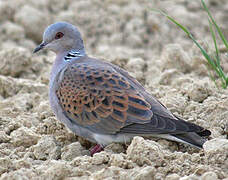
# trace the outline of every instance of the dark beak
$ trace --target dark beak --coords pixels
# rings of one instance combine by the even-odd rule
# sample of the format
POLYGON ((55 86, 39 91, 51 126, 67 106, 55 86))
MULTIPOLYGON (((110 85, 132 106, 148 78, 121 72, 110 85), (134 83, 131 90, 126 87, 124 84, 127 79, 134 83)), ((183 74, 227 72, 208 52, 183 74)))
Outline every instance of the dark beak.
POLYGON ((39 51, 45 47, 46 45, 46 43, 42 42, 44 43, 42 43, 34 49, 33 53, 35 53, 39 51))

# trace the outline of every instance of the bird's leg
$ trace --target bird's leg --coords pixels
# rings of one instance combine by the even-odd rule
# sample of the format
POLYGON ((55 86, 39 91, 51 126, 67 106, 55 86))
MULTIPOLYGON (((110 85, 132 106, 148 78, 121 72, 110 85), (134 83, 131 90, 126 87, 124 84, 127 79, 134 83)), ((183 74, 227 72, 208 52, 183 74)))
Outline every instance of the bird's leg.
POLYGON ((98 144, 94 146, 90 151, 91 156, 92 156, 96 153, 103 151, 105 149, 101 146, 103 145, 98 144))

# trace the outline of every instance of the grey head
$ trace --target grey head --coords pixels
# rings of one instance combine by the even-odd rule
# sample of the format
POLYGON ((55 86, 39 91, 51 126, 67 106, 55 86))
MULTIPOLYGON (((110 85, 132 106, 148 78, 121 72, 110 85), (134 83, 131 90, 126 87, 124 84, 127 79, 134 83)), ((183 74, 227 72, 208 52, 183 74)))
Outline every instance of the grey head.
POLYGON ((43 40, 41 44, 36 48, 35 47, 34 53, 35 53, 42 49, 48 49, 55 52, 57 54, 72 50, 80 52, 80 51, 84 51, 84 47, 82 37, 81 39, 81 35, 77 28, 71 24, 66 22, 58 22, 53 24, 52 24, 46 28, 43 34, 43 40))

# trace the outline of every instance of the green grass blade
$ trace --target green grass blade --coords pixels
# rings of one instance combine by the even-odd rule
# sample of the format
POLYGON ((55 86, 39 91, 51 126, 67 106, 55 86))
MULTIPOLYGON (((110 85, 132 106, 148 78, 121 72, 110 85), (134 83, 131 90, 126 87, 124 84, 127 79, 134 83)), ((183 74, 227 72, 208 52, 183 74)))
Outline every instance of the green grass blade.
POLYGON ((219 72, 216 65, 213 60, 208 54, 202 46, 192 37, 190 37, 193 41, 198 47, 201 51, 201 52, 203 55, 208 61, 208 62, 217 73, 219 74, 219 72))
POLYGON ((190 36, 190 33, 187 28, 182 25, 179 23, 173 18, 167 14, 163 11, 159 10, 155 10, 165 16, 171 21, 179 27, 189 36, 190 36))
POLYGON ((227 49, 228 51, 228 43, 226 39, 221 30, 215 21, 206 5, 204 1, 205 0, 201 0, 201 2, 208 15, 210 18, 210 19, 214 25, 219 35, 227 49))
POLYGON ((188 29, 179 23, 173 18, 165 13, 166 12, 160 11, 159 11, 162 15, 166 16, 168 19, 174 23, 184 31, 193 41, 200 49, 205 58, 209 61, 210 65, 214 68, 216 68, 216 66, 214 62, 206 52, 203 47, 199 44, 193 36, 188 29))
MULTIPOLYGON (((221 34, 224 35, 221 33, 219 33, 218 29, 221 31, 217 25, 212 17, 213 16, 210 16, 209 21, 211 34, 213 39, 216 53, 216 56, 214 57, 210 56, 206 51, 197 41, 190 32, 187 28, 178 22, 173 18, 167 14, 163 11, 155 9, 152 10, 158 12, 163 15, 176 25, 183 30, 196 45, 200 50, 201 52, 208 62, 209 65, 215 72, 219 77, 221 81, 222 85, 223 88, 225 89, 228 85, 228 77, 226 77, 220 65, 220 55, 219 57, 220 52, 217 45, 216 36, 214 31, 213 26, 214 25, 219 34, 222 40, 221 34)), ((216 83, 214 78, 211 73, 209 75, 214 82, 216 83)), ((208 15, 210 14, 209 10, 207 9, 209 14, 208 15)), ((205 4, 203 5, 207 8, 205 4)), ((203 0, 202 1, 202 3, 204 3, 203 0)), ((225 41, 227 42, 226 39, 225 41)))
POLYGON ((216 58, 216 63, 217 67, 220 72, 221 75, 223 79, 223 83, 227 84, 226 79, 227 79, 221 67, 220 62, 220 55, 219 57, 220 52, 217 46, 216 36, 212 26, 212 23, 210 19, 209 20, 209 24, 210 30, 214 44, 216 53, 216 55, 215 60, 216 58))
POLYGON ((206 52, 203 47, 199 44, 193 36, 188 29, 179 23, 173 18, 165 13, 166 12, 161 11, 157 11, 159 12, 163 15, 165 16, 171 21, 183 30, 193 41, 200 49, 205 58, 207 59, 209 63, 212 67, 214 69, 218 72, 216 73, 219 73, 218 69, 217 69, 215 64, 214 62, 206 52))
POLYGON ((217 88, 219 89, 219 87, 213 75, 212 74, 211 70, 208 69, 210 69, 207 65, 207 69, 209 70, 209 76, 212 80, 217 88))
POLYGON ((217 66, 220 66, 220 58, 219 54, 220 54, 219 50, 217 46, 216 36, 214 31, 213 28, 212 23, 208 18, 209 24, 209 26, 212 37, 213 40, 216 53, 216 57, 215 57, 217 61, 216 60, 217 66))

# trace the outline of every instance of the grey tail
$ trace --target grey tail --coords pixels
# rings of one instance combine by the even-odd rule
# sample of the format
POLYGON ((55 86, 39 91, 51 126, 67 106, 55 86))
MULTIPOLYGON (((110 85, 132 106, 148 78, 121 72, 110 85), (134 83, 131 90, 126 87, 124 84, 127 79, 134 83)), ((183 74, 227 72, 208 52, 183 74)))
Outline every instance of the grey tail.
MULTIPOLYGON (((187 132, 189 133, 179 134, 172 134, 172 136, 173 136, 180 140, 180 142, 186 143, 190 145, 201 149, 203 146, 203 145, 207 140, 203 137, 204 135, 196 133, 197 132, 187 132)), ((207 131, 206 129, 205 131, 207 131)), ((206 133, 207 135, 207 132, 206 133)))

